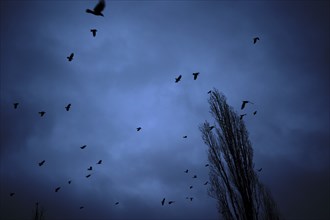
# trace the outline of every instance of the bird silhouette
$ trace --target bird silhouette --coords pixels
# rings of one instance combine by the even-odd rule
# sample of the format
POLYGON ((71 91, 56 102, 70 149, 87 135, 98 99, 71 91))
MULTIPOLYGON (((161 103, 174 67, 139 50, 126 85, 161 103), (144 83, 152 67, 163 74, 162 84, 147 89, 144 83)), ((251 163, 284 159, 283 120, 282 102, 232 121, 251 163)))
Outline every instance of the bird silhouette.
POLYGON ((255 104, 249 101, 245 100, 243 102, 242 100, 241 110, 244 109, 247 103, 253 104, 255 104))
POLYGON ((163 206, 165 202, 165 198, 163 198, 163 200, 161 202, 162 206, 163 206))
POLYGON ((256 115, 257 113, 257 111, 255 111, 254 110, 253 115, 256 115))
POLYGON ((120 203, 118 202, 117 202, 113 205, 118 205, 120 203))
POLYGON ((73 59, 74 55, 74 53, 71 53, 70 56, 67 57, 67 58, 70 63, 73 59))
POLYGON ((40 167, 41 166, 45 163, 45 160, 42 161, 38 163, 40 167))
POLYGON ((17 108, 19 104, 20 103, 13 103, 14 107, 14 109, 18 109, 17 108))
POLYGON ((261 39, 259 37, 255 37, 253 38, 253 42, 255 45, 257 41, 261 39))
POLYGON ((57 187, 55 190, 55 192, 58 192, 59 191, 61 187, 57 187))
POLYGON ((92 166, 91 166, 86 170, 90 170, 91 171, 92 170, 92 166))
POLYGON ((99 160, 97 164, 101 164, 102 162, 102 160, 99 160))
POLYGON ((209 89, 208 94, 211 94, 212 91, 210 90, 209 89))
POLYGON ((187 136, 183 136, 183 138, 187 138, 187 136))
POLYGON ((91 174, 89 174, 85 176, 87 177, 85 178, 89 178, 91 175, 91 174))
POLYGON ((139 127, 135 129, 137 129, 137 131, 139 131, 143 128, 139 127))
POLYGON ((71 106, 71 104, 69 104, 65 107, 66 111, 69 111, 71 106))
POLYGON ((205 164, 205 167, 208 167, 209 165, 210 164, 205 164))
POLYGON ((197 178, 197 175, 195 175, 191 178, 197 178))
POLYGON ((203 184, 206 185, 208 184, 208 181, 207 181, 203 184))
POLYGON ((169 201, 168 204, 176 203, 175 202, 175 201, 169 201))
POLYGON ((69 179, 68 184, 71 184, 72 181, 70 180, 69 179))
POLYGON ((44 116, 46 112, 45 111, 41 111, 37 113, 41 114, 40 115, 42 118, 44 116))
POLYGON ((196 72, 192 74, 194 77, 194 79, 195 81, 200 73, 198 72, 196 72))
POLYGON ((175 83, 177 83, 181 80, 182 76, 183 75, 179 75, 176 79, 175 77, 175 83))
POLYGON ((91 29, 90 31, 92 32, 93 36, 93 37, 97 37, 96 36, 97 29, 91 29))
POLYGON ((194 187, 192 186, 188 187, 191 189, 194 187))
POLYGON ((84 207, 85 206, 80 206, 79 209, 83 209, 84 207))
POLYGON ((104 11, 105 5, 105 1, 103 0, 99 0, 98 4, 95 6, 93 10, 89 9, 86 9, 86 12, 89 13, 93 14, 97 16, 105 16, 102 13, 103 9, 104 11))
POLYGON ((241 114, 240 117, 240 119, 241 121, 246 114, 241 114))
POLYGON ((87 145, 84 145, 79 148, 83 149, 86 148, 87 145))
POLYGON ((16 193, 12 192, 9 194, 11 197, 15 195, 15 194, 16 193))
POLYGON ((191 202, 193 199, 193 197, 188 198, 190 199, 191 202))
POLYGON ((262 171, 262 168, 261 168, 256 171, 260 172, 262 171))
POLYGON ((188 173, 189 170, 187 169, 187 170, 183 172, 188 173))

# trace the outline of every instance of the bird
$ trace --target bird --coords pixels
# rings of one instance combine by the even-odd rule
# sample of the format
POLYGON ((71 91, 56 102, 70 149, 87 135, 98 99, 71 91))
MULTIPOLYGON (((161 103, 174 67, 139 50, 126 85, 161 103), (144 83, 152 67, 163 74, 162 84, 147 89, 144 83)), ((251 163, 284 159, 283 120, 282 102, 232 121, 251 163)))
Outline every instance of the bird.
POLYGON ((89 174, 85 176, 87 177, 85 178, 89 178, 91 175, 91 174, 89 174))
POLYGON ((92 166, 91 166, 86 170, 92 170, 92 166))
POLYGON ((257 111, 255 111, 254 110, 253 115, 256 115, 257 113, 257 111))
POLYGON ((137 129, 137 131, 139 131, 143 128, 139 127, 135 129, 137 129))
POLYGON ((45 163, 45 160, 42 161, 38 163, 40 167, 41 166, 45 163))
POLYGON ((162 206, 163 206, 165 202, 165 198, 163 198, 163 200, 161 202, 162 206))
POLYGON ((188 173, 189 170, 188 169, 183 172, 188 173))
POLYGON ((241 121, 246 114, 241 114, 240 117, 240 119, 241 121))
POLYGON ((183 136, 183 138, 187 138, 187 136, 183 136))
POLYGON ((175 77, 175 83, 177 83, 181 80, 182 76, 183 75, 179 75, 176 79, 175 77))
POLYGON ((188 187, 191 189, 194 187, 192 186, 188 187))
POLYGON ((105 17, 104 16, 102 13, 103 9, 104 11, 105 5, 105 1, 103 0, 99 0, 98 4, 95 6, 93 10, 89 9, 86 9, 86 12, 89 13, 93 14, 97 16, 101 16, 105 17))
POLYGON ((83 149, 86 148, 87 145, 84 145, 79 148, 83 149))
POLYGON ((175 201, 169 201, 168 204, 176 203, 175 202, 175 201))
POLYGON ((196 72, 192 74, 194 77, 194 79, 195 81, 200 73, 198 72, 196 72))
POLYGON ((18 109, 17 108, 19 104, 20 103, 13 103, 14 107, 14 109, 18 109))
POLYGON ((15 194, 16 193, 12 192, 9 194, 11 197, 15 195, 15 194))
POLYGON ((212 91, 210 90, 206 93, 211 94, 212 91))
POLYGON ((66 111, 69 111, 71 106, 71 104, 69 104, 65 107, 66 111))
POLYGON ((94 38, 96 35, 97 29, 92 29, 90 30, 92 33, 94 38))
POLYGON ((203 184, 206 185, 208 184, 208 181, 207 181, 203 184))
POLYGON ((70 180, 69 179, 68 184, 71 184, 72 181, 70 180))
POLYGON ((99 160, 97 164, 101 164, 102 162, 102 160, 99 160))
POLYGON ((83 209, 84 207, 85 206, 80 206, 79 209, 83 209))
POLYGON ((113 205, 118 205, 120 203, 118 202, 117 202, 113 205))
POLYGON ((257 41, 261 39, 259 37, 255 37, 253 38, 253 42, 255 45, 257 41))
POLYGON ((197 175, 195 175, 191 178, 197 178, 197 175))
POLYGON ((249 101, 245 100, 243 102, 242 100, 241 110, 245 108, 245 105, 248 103, 253 104, 255 104, 249 101))
POLYGON ((210 164, 205 164, 205 167, 208 167, 209 165, 210 164))
POLYGON ((71 53, 70 56, 67 57, 67 58, 70 63, 73 59, 74 55, 74 53, 71 53))
POLYGON ((37 112, 39 113, 42 118, 46 112, 44 111, 39 111, 41 112, 37 112))
POLYGON ((58 192, 59 191, 61 187, 57 187, 55 190, 55 192, 58 192))
POLYGON ((188 198, 190 199, 191 202, 193 199, 193 197, 188 198))
POLYGON ((262 168, 261 168, 256 171, 260 172, 262 171, 262 168))

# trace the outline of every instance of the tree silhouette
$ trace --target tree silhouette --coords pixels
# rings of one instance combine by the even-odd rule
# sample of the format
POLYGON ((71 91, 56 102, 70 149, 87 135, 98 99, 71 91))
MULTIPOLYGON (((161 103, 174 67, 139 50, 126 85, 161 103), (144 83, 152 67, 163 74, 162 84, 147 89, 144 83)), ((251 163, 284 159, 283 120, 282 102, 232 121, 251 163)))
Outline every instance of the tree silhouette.
POLYGON ((36 202, 35 207, 36 205, 35 212, 33 220, 43 220, 44 218, 44 210, 42 207, 40 211, 39 209, 39 204, 40 203, 36 202))
POLYGON ((200 127, 204 143, 208 146, 208 157, 210 164, 210 171, 209 175, 210 181, 209 195, 216 199, 218 203, 218 209, 219 213, 225 219, 248 220, 267 219, 271 220, 279 219, 279 213, 275 202, 270 193, 263 184, 259 182, 258 176, 253 167, 253 151, 244 122, 234 110, 226 103, 226 97, 217 90, 213 89, 208 101, 210 105, 210 112, 212 116, 216 121, 216 128, 211 132, 210 125, 207 121, 200 127))

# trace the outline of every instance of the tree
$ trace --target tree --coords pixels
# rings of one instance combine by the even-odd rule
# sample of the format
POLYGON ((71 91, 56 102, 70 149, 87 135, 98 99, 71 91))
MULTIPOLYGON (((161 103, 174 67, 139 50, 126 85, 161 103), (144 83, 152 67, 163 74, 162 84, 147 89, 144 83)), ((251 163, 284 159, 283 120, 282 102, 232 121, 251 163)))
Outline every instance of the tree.
POLYGON ((37 220, 43 220, 44 218, 44 210, 42 207, 40 211, 39 209, 39 204, 37 201, 35 205, 36 206, 35 211, 34 218, 32 219, 37 220))
POLYGON ((209 172, 210 184, 209 195, 216 199, 218 203, 218 209, 220 214, 225 219, 249 220, 266 219, 272 220, 279 219, 279 214, 276 204, 271 195, 269 190, 259 181, 257 173, 254 171, 253 156, 253 151, 244 122, 234 111, 232 107, 227 104, 225 96, 214 89, 211 93, 208 101, 210 105, 210 112, 216 123, 215 129, 210 129, 210 124, 206 121, 200 128, 204 142, 208 147, 208 157, 210 164, 210 174, 209 172))

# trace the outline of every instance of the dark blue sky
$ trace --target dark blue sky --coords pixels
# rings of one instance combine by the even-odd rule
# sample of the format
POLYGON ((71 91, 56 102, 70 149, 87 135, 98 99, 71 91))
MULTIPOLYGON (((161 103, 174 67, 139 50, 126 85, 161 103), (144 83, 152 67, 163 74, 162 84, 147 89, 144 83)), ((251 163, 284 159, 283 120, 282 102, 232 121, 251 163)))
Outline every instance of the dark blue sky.
POLYGON ((37 200, 45 210, 45 219, 218 219, 216 201, 207 195, 207 186, 202 185, 208 178, 207 151, 197 127, 206 120, 214 122, 209 113, 207 91, 215 87, 226 96, 229 104, 240 114, 241 101, 248 99, 256 104, 247 107, 245 120, 253 147, 256 166, 263 168, 259 178, 271 191, 285 219, 330 219, 330 41, 330 3, 326 1, 107 1, 103 18, 85 13, 86 8, 93 8, 97 1, 0 1, 0 122, 1 126, 0 171, 0 219, 28 219, 33 216, 34 204, 37 200), (171 205, 161 206, 162 197, 177 201, 171 205), (93 166, 92 177, 86 178, 88 166, 93 166), (76 54, 70 63, 66 58, 72 51, 76 54), (194 82, 192 72, 200 71, 198 79, 194 82), (253 45, 252 38, 259 35, 260 41, 253 45), (90 32, 92 28, 98 29, 95 39, 90 32), (177 84, 173 80, 181 74, 183 79, 177 84), (73 105, 67 113, 64 108, 69 102, 73 105), (37 113, 43 110, 47 112, 42 119, 37 113), (12 108, 15 101, 20 103, 17 109, 12 108), (192 202, 186 200, 187 195, 195 198, 192 202), (53 192, 57 186, 62 186, 58 193, 53 192), (41 168, 37 162, 47 160, 41 168), (255 117, 251 113, 255 110, 259 111, 255 117), (79 149, 83 145, 88 145, 84 150, 79 149), (95 165, 102 158, 103 164, 95 165), (199 178, 191 179, 195 173, 199 178), (141 125, 142 131, 135 131, 141 125), (16 192, 12 198, 10 192, 16 192))

